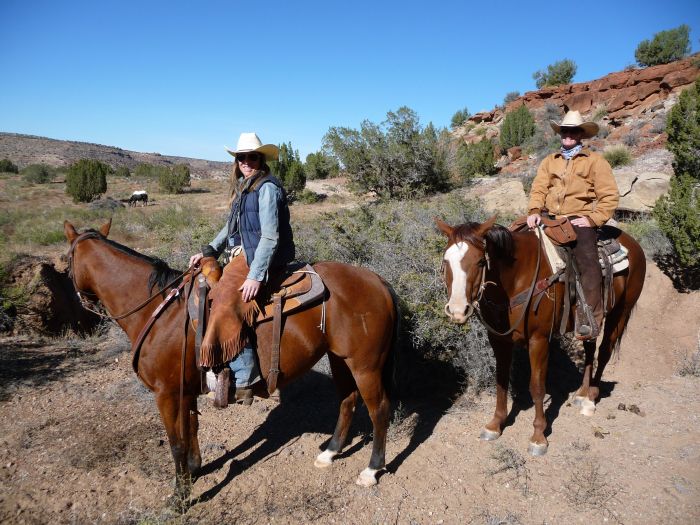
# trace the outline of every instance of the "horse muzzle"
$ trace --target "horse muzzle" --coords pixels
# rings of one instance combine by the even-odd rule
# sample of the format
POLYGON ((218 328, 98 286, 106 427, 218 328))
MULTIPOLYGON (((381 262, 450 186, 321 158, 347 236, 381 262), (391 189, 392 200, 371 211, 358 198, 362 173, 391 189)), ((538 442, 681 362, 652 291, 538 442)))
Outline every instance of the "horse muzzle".
POLYGON ((447 303, 444 309, 446 314, 454 324, 464 324, 470 318, 474 311, 473 305, 469 304, 467 305, 464 312, 460 313, 451 311, 449 303, 447 303))

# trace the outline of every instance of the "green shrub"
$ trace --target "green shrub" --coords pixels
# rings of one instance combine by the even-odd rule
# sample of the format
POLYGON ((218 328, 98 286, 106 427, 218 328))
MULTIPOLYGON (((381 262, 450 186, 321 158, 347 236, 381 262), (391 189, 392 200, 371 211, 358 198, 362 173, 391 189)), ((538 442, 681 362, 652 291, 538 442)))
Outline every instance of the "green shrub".
POLYGON ((682 59, 690 53, 690 44, 689 33, 690 29, 688 25, 684 24, 674 29, 662 31, 655 34, 652 40, 644 40, 638 46, 635 52, 635 59, 640 66, 645 67, 668 63, 673 61, 682 59))
POLYGON ((303 164, 301 163, 298 151, 293 149, 291 142, 284 144, 279 145, 279 160, 268 162, 273 174, 277 176, 282 183, 286 191, 294 198, 294 193, 302 190, 305 187, 306 177, 303 164))
POLYGON ((510 103, 516 100, 520 97, 520 92, 518 91, 513 91, 506 94, 503 101, 503 105, 505 106, 510 103))
POLYGON ((669 241, 655 219, 646 217, 641 217, 627 221, 622 225, 624 230, 639 242, 648 259, 654 259, 668 254, 672 251, 672 247, 669 241))
POLYGON ((488 176, 497 173, 498 169, 494 166, 495 162, 494 155, 494 145, 488 140, 484 139, 476 143, 470 144, 462 144, 459 148, 457 154, 457 166, 463 180, 467 182, 474 177, 481 176, 488 176))
POLYGON ((117 167, 114 174, 117 177, 129 178, 131 175, 129 168, 125 166, 121 166, 117 167))
POLYGON ((142 178, 159 179, 164 169, 168 169, 163 166, 156 165, 145 163, 141 163, 134 168, 133 176, 136 178, 142 178))
POLYGON ((535 122, 533 116, 524 104, 517 109, 506 114, 500 130, 500 143, 502 148, 506 150, 511 147, 523 145, 526 140, 533 136, 535 132, 535 122))
POLYGON ((340 161, 350 180, 361 191, 374 191, 381 198, 409 198, 443 190, 448 186, 449 176, 446 166, 445 150, 440 139, 441 134, 430 123, 422 130, 417 114, 409 108, 403 107, 394 112, 387 113, 387 118, 380 126, 365 119, 359 130, 342 127, 331 127, 324 137, 324 147, 340 161))
POLYGON ((339 173, 339 165, 336 159, 320 150, 319 152, 307 155, 304 168, 305 175, 308 180, 327 179, 325 178, 337 177, 339 173))
POLYGON ((677 102, 669 112, 667 118, 666 131, 668 135, 667 147, 674 155, 673 167, 676 175, 686 174, 700 181, 700 77, 692 86, 682 92, 677 102))
POLYGON ((81 159, 70 166, 66 178, 66 187, 65 192, 72 197, 74 202, 90 202, 94 198, 105 192, 107 188, 106 176, 111 172, 111 168, 107 165, 99 161, 91 159, 81 159))
POLYGON ((572 83, 571 82, 577 71, 577 65, 572 60, 564 59, 547 66, 547 72, 540 70, 533 74, 533 78, 536 82, 537 89, 540 89, 544 87, 555 86, 572 83))
POLYGON ((52 181, 55 176, 56 170, 52 167, 45 164, 31 164, 24 168, 21 172, 24 181, 36 184, 44 184, 52 181))
POLYGON ((166 193, 174 194, 181 193, 184 188, 190 186, 190 170, 188 165, 184 164, 177 164, 170 169, 164 168, 160 169, 158 179, 160 189, 166 193))
POLYGON ((297 202, 304 204, 312 204, 318 202, 324 197, 308 189, 304 189, 301 193, 299 193, 296 197, 297 202))
POLYGON ((435 227, 433 217, 438 216, 451 224, 485 220, 485 214, 476 200, 465 201, 460 191, 423 201, 415 200, 408 206, 400 202, 388 201, 325 215, 317 219, 295 223, 295 239, 298 259, 307 261, 334 260, 366 267, 376 272, 390 283, 400 300, 402 319, 399 346, 402 350, 402 359, 398 370, 399 388, 405 387, 407 382, 419 389, 428 388, 425 382, 444 381, 446 376, 431 377, 424 366, 418 366, 414 376, 403 368, 415 358, 443 362, 442 370, 457 370, 463 382, 477 390, 493 385, 494 359, 482 325, 478 322, 460 326, 449 322, 444 314, 446 298, 444 284, 438 271, 447 240, 435 227))
POLYGON ((1 160, 0 161, 0 173, 18 173, 18 167, 13 162, 6 158, 1 160))
POLYGON ((663 196, 657 201, 653 213, 661 229, 669 239, 681 264, 686 267, 700 267, 700 185, 697 179, 685 174, 676 175, 671 178, 671 187, 668 195, 663 196))
POLYGON ((609 147, 604 151, 603 156, 613 168, 614 168, 631 164, 632 158, 628 148, 623 145, 609 147))
POLYGON ((451 119, 451 128, 456 128, 460 126, 464 125, 471 115, 466 107, 462 109, 455 112, 451 119))
POLYGON ((592 121, 597 122, 598 122, 604 118, 608 113, 606 106, 602 105, 600 105, 596 107, 592 116, 592 121))

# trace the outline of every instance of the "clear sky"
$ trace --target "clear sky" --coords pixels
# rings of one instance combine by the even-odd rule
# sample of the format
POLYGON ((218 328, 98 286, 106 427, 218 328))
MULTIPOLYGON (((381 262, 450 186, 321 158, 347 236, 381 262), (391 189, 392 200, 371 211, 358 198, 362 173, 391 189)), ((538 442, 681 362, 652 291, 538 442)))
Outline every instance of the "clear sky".
POLYGON ((230 160, 222 146, 235 147, 240 131, 256 131, 265 143, 291 142, 303 157, 321 148, 323 136, 332 125, 358 128, 363 119, 381 123, 388 112, 404 105, 416 110, 422 122, 447 127, 455 111, 466 107, 473 113, 494 107, 510 91, 524 92, 535 89, 532 73, 566 57, 578 63, 576 82, 591 80, 634 63, 634 52, 639 42, 659 31, 689 24, 693 53, 700 49, 700 0, 555 2, 519 1, 348 1, 128 0, 0 0, 0 130, 117 146, 125 149, 216 160, 230 160))

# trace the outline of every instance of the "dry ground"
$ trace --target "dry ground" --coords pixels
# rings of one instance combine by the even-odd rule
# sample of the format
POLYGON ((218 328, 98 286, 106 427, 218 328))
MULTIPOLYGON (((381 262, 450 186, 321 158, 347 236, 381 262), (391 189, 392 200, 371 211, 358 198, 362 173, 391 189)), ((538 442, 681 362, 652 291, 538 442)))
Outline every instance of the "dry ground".
MULTIPOLYGON (((551 428, 549 454, 533 459, 526 453, 534 409, 526 403, 512 410, 512 423, 497 443, 478 442, 479 429, 491 416, 495 400, 489 393, 449 400, 427 392, 422 399, 404 400, 392 428, 387 452, 388 468, 376 488, 359 488, 353 481, 369 460, 371 429, 366 413, 359 409, 346 452, 328 470, 315 469, 312 462, 334 428, 337 403, 331 381, 320 367, 283 392, 281 404, 259 399, 250 408, 232 407, 222 413, 200 399, 203 473, 194 486, 194 503, 183 516, 168 511, 163 505, 172 488, 173 467, 167 440, 151 394, 139 382, 131 368, 128 343, 118 328, 88 340, 17 337, 0 339, 0 523, 414 523, 553 524, 579 522, 655 523, 682 524, 700 521, 700 378, 677 375, 687 358, 699 351, 700 293, 678 294, 664 274, 651 264, 644 290, 619 356, 606 371, 603 397, 593 418, 585 418, 562 397, 554 395, 546 403, 551 428)), ((225 181, 196 181, 187 201, 219 218, 226 209, 225 181)), ((325 181, 328 199, 292 213, 315 213, 352 203, 332 182, 325 181)), ((73 206, 58 186, 38 191, 36 206, 73 206)), ((19 207, 25 199, 7 180, 0 180, 3 206, 19 207)), ((562 355, 553 355, 552 373, 577 377, 573 365, 562 355)), ((139 188, 124 179, 109 186, 114 198, 122 198, 139 188)), ((180 198, 156 195, 145 214, 180 198)), ((48 254, 65 252, 63 244, 44 249, 48 254)))

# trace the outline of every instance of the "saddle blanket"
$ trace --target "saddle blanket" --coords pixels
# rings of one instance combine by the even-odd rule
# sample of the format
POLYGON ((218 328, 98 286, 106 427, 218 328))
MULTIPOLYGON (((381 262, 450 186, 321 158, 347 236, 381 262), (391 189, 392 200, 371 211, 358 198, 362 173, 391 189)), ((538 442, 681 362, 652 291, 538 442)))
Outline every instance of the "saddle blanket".
MULTIPOLYGON (((567 263, 560 254, 559 248, 550 240, 548 236, 543 234, 541 225, 534 231, 542 238, 546 256, 553 273, 565 268, 567 263)), ((606 251, 599 246, 599 255, 610 257, 614 274, 621 272, 629 266, 628 256, 627 258, 628 251, 623 245, 618 243, 619 249, 612 254, 607 254, 606 251)), ((601 257, 599 260, 602 271, 607 267, 604 261, 601 257)))

